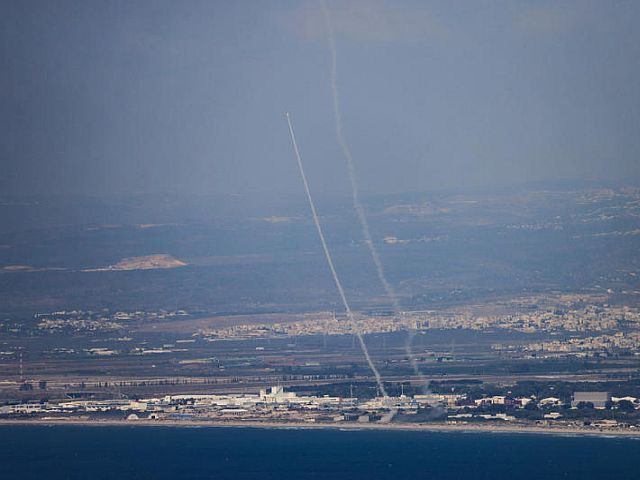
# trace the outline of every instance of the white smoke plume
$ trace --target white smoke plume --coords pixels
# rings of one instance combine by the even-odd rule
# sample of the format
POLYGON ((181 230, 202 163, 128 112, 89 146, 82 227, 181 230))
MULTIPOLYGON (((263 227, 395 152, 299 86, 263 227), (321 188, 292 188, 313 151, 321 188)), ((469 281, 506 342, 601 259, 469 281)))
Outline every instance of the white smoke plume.
POLYGON ((320 222, 305 174, 301 157, 297 144, 289 113, 285 113, 293 147, 296 158, 315 226, 322 245, 325 257, 342 302, 350 324, 358 340, 369 367, 374 374, 379 390, 384 397, 388 396, 385 389, 380 375, 370 356, 368 349, 348 302, 342 285, 340 281, 331 256, 320 222))
MULTIPOLYGON (((382 262, 379 254, 372 239, 368 222, 364 208, 360 200, 358 183, 356 177, 355 168, 350 148, 343 133, 342 118, 337 85, 337 56, 331 16, 325 1, 321 0, 321 3, 326 22, 329 45, 331 53, 331 87, 337 139, 346 161, 352 190, 352 197, 353 205, 357 215, 365 242, 368 248, 377 272, 378 277, 392 305, 395 316, 402 315, 397 294, 392 286, 387 280, 382 262)), ((426 389, 428 382, 421 372, 412 349, 412 343, 415 333, 410 329, 405 346, 405 350, 415 374, 419 377, 426 389)))

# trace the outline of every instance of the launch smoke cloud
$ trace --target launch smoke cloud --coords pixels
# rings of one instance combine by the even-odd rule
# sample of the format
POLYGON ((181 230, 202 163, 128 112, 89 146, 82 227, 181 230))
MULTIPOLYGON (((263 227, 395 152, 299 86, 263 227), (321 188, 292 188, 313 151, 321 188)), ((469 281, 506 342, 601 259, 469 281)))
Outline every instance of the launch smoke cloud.
POLYGON ((296 140, 291 120, 290 113, 285 113, 293 148, 303 183, 315 226, 323 248, 324 254, 335 284, 338 291, 348 319, 357 338, 368 365, 375 377, 377 384, 379 390, 384 397, 388 396, 384 387, 380 374, 372 360, 362 334, 359 330, 359 326, 349 305, 342 285, 336 270, 324 235, 310 190, 304 170, 303 164, 296 140))
MULTIPOLYGON (((359 221, 364 239, 376 269, 377 275, 392 305, 395 316, 402 315, 398 297, 392 285, 388 282, 380 256, 373 241, 365 211, 360 199, 359 190, 352 153, 343 132, 342 118, 337 85, 337 60, 336 47, 330 13, 324 0, 321 3, 326 22, 328 39, 331 55, 331 87, 337 139, 346 161, 351 185, 353 205, 359 221)), ((428 382, 420 370, 415 356, 412 349, 412 343, 415 332, 409 328, 407 339, 405 343, 405 350, 415 374, 419 377, 425 388, 428 382)))

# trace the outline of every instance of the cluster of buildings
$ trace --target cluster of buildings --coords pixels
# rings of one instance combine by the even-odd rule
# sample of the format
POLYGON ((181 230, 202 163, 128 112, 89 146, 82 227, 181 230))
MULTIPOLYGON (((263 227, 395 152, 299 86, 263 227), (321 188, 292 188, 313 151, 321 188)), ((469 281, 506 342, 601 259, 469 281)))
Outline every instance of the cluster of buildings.
POLYGON ((111 312, 107 310, 97 312, 77 310, 59 311, 47 313, 38 313, 34 316, 37 322, 37 327, 39 331, 52 333, 64 331, 76 331, 107 332, 125 329, 126 323, 137 321, 161 321, 189 315, 185 310, 168 311, 164 310, 147 312, 143 311, 126 312, 122 311, 111 312))
POLYGON ((590 305, 581 309, 559 309, 555 308, 541 309, 509 315, 473 315, 465 314, 449 315, 435 314, 428 312, 406 314, 410 317, 419 318, 415 323, 418 329, 430 328, 449 329, 455 328, 475 330, 496 329, 505 329, 532 333, 544 331, 554 332, 559 331, 579 332, 596 331, 605 331, 627 327, 640 328, 640 310, 626 306, 622 307, 590 305))
MULTIPOLYGON (((604 332, 616 329, 640 329, 640 310, 629 307, 617 307, 606 305, 592 305, 579 309, 538 308, 528 311, 510 314, 474 314, 464 311, 432 311, 404 312, 399 316, 358 316, 357 321, 359 331, 365 334, 394 332, 406 330, 450 329, 484 330, 489 329, 502 329, 529 332, 547 331, 552 332, 604 332)), ((135 311, 129 312, 91 311, 74 310, 35 314, 36 330, 40 332, 110 332, 126 329, 128 324, 141 321, 161 321, 190 316, 185 310, 165 311, 135 311)), ((306 315, 304 319, 291 322, 243 324, 214 329, 202 329, 197 334, 208 340, 317 335, 344 335, 353 333, 351 323, 343 321, 332 312, 320 312, 306 315)))
MULTIPOLYGON (((288 323, 252 324, 235 325, 216 329, 204 329, 198 332, 207 340, 232 339, 305 336, 314 335, 341 335, 354 334, 351 322, 341 320, 333 314, 321 312, 308 319, 288 323)), ((402 318, 390 317, 373 317, 355 316, 359 332, 364 334, 379 333, 387 333, 406 330, 409 325, 402 318)))
MULTIPOLYGON (((399 413, 408 416, 419 416, 427 410, 434 417, 458 423, 473 420, 515 421, 517 416, 481 407, 494 406, 508 406, 513 411, 526 408, 532 402, 543 412, 545 420, 558 420, 562 418, 563 401, 554 397, 539 399, 526 397, 518 398, 497 395, 473 399, 464 394, 428 394, 393 397, 377 397, 366 400, 333 396, 300 396, 293 392, 287 392, 280 385, 260 390, 258 394, 183 394, 136 400, 123 399, 105 400, 71 400, 54 403, 31 403, 0 406, 0 416, 33 415, 48 418, 71 418, 79 416, 114 415, 118 418, 138 419, 199 420, 224 421, 235 420, 289 422, 330 422, 353 421, 361 422, 384 421, 399 413)), ((640 399, 633 397, 612 397, 606 392, 575 392, 570 408, 579 409, 584 407, 603 409, 613 404, 626 401, 635 409, 640 409, 640 399)))
MULTIPOLYGON (((358 316, 357 321, 359 331, 364 334, 377 333, 387 333, 408 330, 451 329, 483 330, 490 329, 502 329, 526 332, 553 331, 585 332, 590 331, 607 331, 623 327, 640 328, 640 311, 629 307, 619 307, 590 305, 582 309, 562 310, 552 308, 508 315, 474 315, 458 312, 405 312, 398 316, 358 316)), ((318 313, 308 319, 286 323, 262 323, 237 325, 214 329, 203 329, 198 333, 207 340, 316 335, 343 335, 353 333, 350 322, 342 321, 333 314, 327 313, 318 313)))
POLYGON ((512 346, 512 349, 547 354, 553 356, 558 354, 582 357, 592 356, 596 354, 608 353, 611 354, 615 353, 632 352, 637 355, 640 355, 640 331, 634 331, 630 332, 621 332, 611 335, 601 335, 590 337, 581 337, 571 338, 564 340, 556 340, 548 342, 532 343, 527 345, 517 346, 512 346))

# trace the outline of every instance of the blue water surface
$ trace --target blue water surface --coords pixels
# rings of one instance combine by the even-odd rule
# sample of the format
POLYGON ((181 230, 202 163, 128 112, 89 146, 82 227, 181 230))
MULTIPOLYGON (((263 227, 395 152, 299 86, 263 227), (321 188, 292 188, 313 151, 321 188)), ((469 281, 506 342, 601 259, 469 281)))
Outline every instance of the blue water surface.
POLYGON ((640 479, 640 440, 625 438, 574 437, 526 434, 394 431, 287 430, 281 429, 118 426, 56 426, 0 425, 0 478, 31 479, 344 479, 544 479, 594 479, 599 478, 640 479))

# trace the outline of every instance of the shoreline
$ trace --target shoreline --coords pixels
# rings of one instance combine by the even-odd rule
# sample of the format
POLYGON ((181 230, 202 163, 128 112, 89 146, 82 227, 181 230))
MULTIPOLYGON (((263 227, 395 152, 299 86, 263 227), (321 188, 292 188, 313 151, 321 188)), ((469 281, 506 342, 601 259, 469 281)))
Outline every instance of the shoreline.
POLYGON ((463 433, 510 433, 545 435, 634 438, 640 438, 640 430, 625 430, 593 429, 574 427, 529 426, 517 425, 487 425, 431 423, 427 424, 393 423, 386 424, 374 423, 329 423, 283 422, 239 421, 174 420, 150 420, 146 419, 132 420, 96 420, 74 419, 18 420, 1 419, 0 425, 29 425, 52 426, 68 425, 79 426, 123 426, 162 427, 198 427, 221 428, 252 428, 285 430, 292 429, 318 430, 320 429, 358 431, 368 430, 377 431, 416 431, 438 433, 456 432, 463 433))

